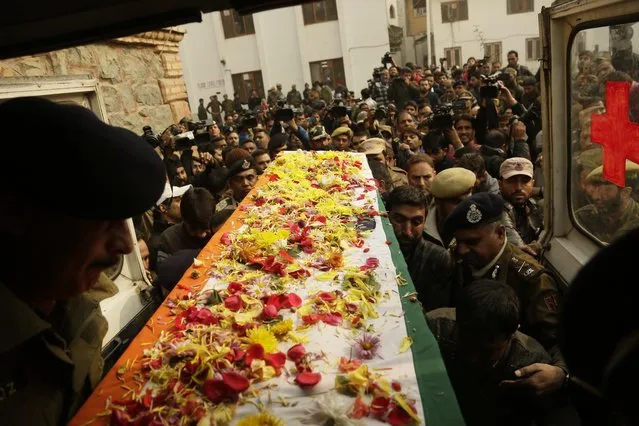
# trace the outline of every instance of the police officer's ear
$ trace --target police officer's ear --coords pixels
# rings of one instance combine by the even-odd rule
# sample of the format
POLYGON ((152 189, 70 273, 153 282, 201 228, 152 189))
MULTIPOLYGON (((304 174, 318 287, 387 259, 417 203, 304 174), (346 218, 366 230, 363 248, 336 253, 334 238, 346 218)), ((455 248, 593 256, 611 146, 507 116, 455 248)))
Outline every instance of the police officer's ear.
POLYGON ((624 201, 630 199, 630 198, 632 194, 632 187, 628 186, 627 187, 621 188, 620 192, 621 194, 621 196, 624 201))
POLYGON ((506 235, 506 229, 504 225, 500 223, 499 222, 496 226, 495 231, 500 241, 502 241, 505 239, 506 235))

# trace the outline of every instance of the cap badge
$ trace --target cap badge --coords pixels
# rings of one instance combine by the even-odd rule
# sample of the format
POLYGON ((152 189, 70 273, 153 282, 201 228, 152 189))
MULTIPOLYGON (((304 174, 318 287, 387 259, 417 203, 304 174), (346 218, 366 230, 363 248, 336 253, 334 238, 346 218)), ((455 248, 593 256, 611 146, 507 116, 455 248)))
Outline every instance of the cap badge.
POLYGON ((244 171, 245 170, 249 169, 251 164, 250 163, 246 158, 241 165, 241 167, 244 171))
POLYGON ((524 165, 521 163, 519 162, 515 164, 515 169, 518 171, 522 171, 524 169, 524 165))
POLYGON ((475 204, 472 204, 466 215, 466 217, 469 223, 474 224, 475 224, 481 221, 482 217, 482 215, 475 204))

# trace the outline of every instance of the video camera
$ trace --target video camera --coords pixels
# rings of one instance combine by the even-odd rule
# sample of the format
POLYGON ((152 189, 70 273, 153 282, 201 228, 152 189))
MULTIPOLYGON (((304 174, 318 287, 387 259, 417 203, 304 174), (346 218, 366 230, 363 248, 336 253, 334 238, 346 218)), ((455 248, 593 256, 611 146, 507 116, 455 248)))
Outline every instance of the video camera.
POLYGON ((161 145, 161 141, 160 137, 153 132, 152 127, 147 125, 143 127, 143 133, 141 137, 154 148, 156 148, 161 145))
POLYGON ((392 57, 390 52, 386 52, 382 58, 381 57, 381 62, 384 67, 386 68, 387 66, 387 64, 394 64, 394 61, 392 57))
POLYGON ((499 80, 503 81, 502 72, 498 72, 487 77, 483 75, 480 77, 484 84, 480 88, 480 97, 483 99, 496 99, 499 95, 500 89, 499 80))
POLYGON ((433 113, 431 116, 429 124, 429 128, 433 130, 442 130, 447 129, 452 127, 454 122, 453 109, 451 104, 444 104, 433 107, 433 113))

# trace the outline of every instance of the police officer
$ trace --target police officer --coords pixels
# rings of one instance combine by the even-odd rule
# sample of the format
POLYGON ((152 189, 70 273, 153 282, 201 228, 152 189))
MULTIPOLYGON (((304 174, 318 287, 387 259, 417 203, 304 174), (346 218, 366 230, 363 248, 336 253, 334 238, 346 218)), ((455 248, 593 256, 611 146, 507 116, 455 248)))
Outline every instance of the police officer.
POLYGON ((507 284, 515 290, 521 303, 521 331, 538 340, 552 356, 554 365, 536 364, 517 370, 515 375, 521 379, 505 383, 509 386, 531 386, 539 393, 551 393, 562 388, 567 372, 557 346, 557 328, 561 294, 557 283, 538 262, 518 248, 508 243, 504 226, 500 222, 504 207, 503 198, 489 193, 478 193, 460 203, 450 215, 444 224, 445 232, 454 236, 453 257, 456 263, 453 278, 454 301, 463 288, 480 279, 490 279, 507 284))
POLYGON ((338 151, 348 151, 350 147, 353 135, 353 131, 348 127, 344 126, 340 126, 335 129, 331 135, 332 142, 333 144, 333 148, 338 151))
MULTIPOLYGON (((27 144, 39 154, 29 159, 33 167, 28 174, 22 173, 20 162, 7 162, 0 170, 4 182, 21 175, 20 186, 6 186, 0 208, 0 244, 3 262, 0 275, 0 423, 7 425, 49 425, 66 424, 101 379, 103 363, 101 355, 102 341, 108 329, 98 303, 118 290, 101 272, 118 261, 118 257, 131 251, 134 245, 125 219, 141 214, 154 205, 163 192, 166 175, 162 161, 149 144, 130 131, 103 123, 90 111, 78 105, 62 105, 40 98, 19 98, 0 104, 0 124, 29 128, 29 117, 37 116, 50 133, 51 138, 25 135, 27 144), (76 183, 73 190, 63 188, 72 182, 76 183)), ((3 153, 11 158, 21 158, 24 144, 5 143, 3 153)))
POLYGON ((626 186, 621 188, 603 178, 603 166, 599 166, 586 177, 590 185, 589 196, 591 204, 583 207, 575 212, 575 218, 582 226, 602 242, 608 243, 631 230, 639 226, 639 204, 632 198, 633 190, 639 177, 639 165, 626 160, 626 186))
POLYGON ((323 125, 315 125, 311 130, 309 135, 311 140, 311 149, 316 151, 319 150, 326 150, 330 149, 331 140, 323 125))
POLYGON ((258 168, 253 156, 249 156, 237 160, 230 166, 227 173, 229 186, 232 193, 229 197, 223 199, 216 205, 215 209, 216 213, 226 209, 235 210, 239 204, 255 185, 258 175, 258 168))
POLYGON ((522 157, 514 157, 505 160, 500 167, 500 179, 499 183, 501 195, 505 202, 505 211, 503 217, 509 242, 521 248, 528 253, 536 257, 540 249, 537 239, 543 228, 543 213, 531 197, 533 190, 533 165, 531 161, 522 157))
POLYGON ((389 191, 397 187, 409 184, 408 183, 407 176, 407 172, 398 167, 392 167, 388 165, 387 156, 387 146, 385 140, 378 138, 370 138, 360 144, 359 151, 366 154, 368 161, 378 161, 387 167, 392 180, 392 184, 386 188, 389 191))
POLYGON ((451 236, 445 235, 443 224, 449 215, 462 200, 471 196, 476 180, 475 173, 463 168, 453 167, 442 171, 436 175, 431 184, 430 188, 430 192, 433 197, 433 201, 429 207, 424 230, 426 239, 443 247, 447 248, 450 242, 451 236))

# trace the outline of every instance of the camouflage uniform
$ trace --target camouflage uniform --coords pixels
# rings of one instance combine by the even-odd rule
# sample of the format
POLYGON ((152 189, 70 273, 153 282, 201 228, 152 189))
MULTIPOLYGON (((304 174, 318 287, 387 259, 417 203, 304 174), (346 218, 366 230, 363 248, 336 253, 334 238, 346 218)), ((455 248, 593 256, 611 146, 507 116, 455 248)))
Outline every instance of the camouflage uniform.
POLYGON ((543 228, 543 211, 537 205, 535 199, 530 199, 521 207, 516 207, 506 201, 505 208, 502 220, 507 230, 508 241, 517 246, 529 244, 536 241, 543 228))
POLYGON ((639 227, 639 204, 631 198, 622 215, 618 220, 610 217, 609 215, 603 214, 592 204, 583 207, 575 212, 575 218, 579 224, 601 241, 608 243, 625 234, 631 230, 639 227))
POLYGON ((533 337, 543 345, 553 357, 554 364, 563 366, 563 362, 557 346, 557 334, 559 309, 561 305, 562 295, 558 284, 537 261, 513 245, 506 243, 501 253, 487 269, 480 274, 460 261, 455 262, 453 302, 455 301, 462 288, 473 281, 481 279, 492 279, 506 284, 513 288, 518 296, 521 306, 521 331, 533 337))
POLYGON ((3 424, 42 425, 66 424, 86 399, 102 377, 103 360, 101 354, 102 342, 109 326, 100 309, 99 302, 117 293, 117 287, 102 273, 96 286, 86 293, 57 304, 49 317, 45 319, 12 293, 6 286, 0 284, 0 308, 5 324, 0 332, 0 416, 3 424))

